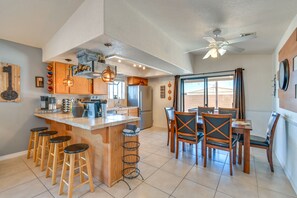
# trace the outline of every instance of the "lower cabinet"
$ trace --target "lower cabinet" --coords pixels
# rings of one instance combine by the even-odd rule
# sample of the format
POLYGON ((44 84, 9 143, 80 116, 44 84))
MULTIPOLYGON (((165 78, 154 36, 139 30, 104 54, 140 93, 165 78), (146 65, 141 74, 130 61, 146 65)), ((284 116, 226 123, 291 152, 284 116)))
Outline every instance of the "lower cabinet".
POLYGON ((129 116, 133 116, 138 117, 139 116, 138 109, 139 108, 133 108, 128 110, 128 114, 129 116))
POLYGON ((138 113, 138 108, 127 108, 129 109, 124 109, 116 110, 116 111, 118 115, 133 116, 137 117, 139 116, 138 113))

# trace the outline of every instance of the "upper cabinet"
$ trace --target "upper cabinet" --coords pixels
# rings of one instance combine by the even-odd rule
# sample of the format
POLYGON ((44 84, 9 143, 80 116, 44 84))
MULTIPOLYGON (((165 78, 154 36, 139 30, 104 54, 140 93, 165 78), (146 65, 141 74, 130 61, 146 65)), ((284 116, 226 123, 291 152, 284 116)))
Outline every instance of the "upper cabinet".
POLYGON ((73 78, 74 83, 72 87, 68 87, 63 84, 63 79, 65 79, 69 73, 69 71, 70 65, 68 64, 56 62, 52 62, 47 66, 48 73, 47 78, 48 76, 48 92, 52 94, 77 94, 86 95, 90 94, 107 95, 108 93, 108 84, 103 82, 102 79, 89 79, 81 77, 73 76, 70 74, 71 78, 73 78))
POLYGON ((129 77, 127 78, 128 84, 129 85, 142 85, 147 86, 148 84, 148 79, 144 78, 136 77, 132 76, 134 77, 129 77))
POLYGON ((101 78, 96 78, 98 79, 93 79, 93 94, 103 95, 107 95, 108 93, 108 83, 103 82, 101 78))

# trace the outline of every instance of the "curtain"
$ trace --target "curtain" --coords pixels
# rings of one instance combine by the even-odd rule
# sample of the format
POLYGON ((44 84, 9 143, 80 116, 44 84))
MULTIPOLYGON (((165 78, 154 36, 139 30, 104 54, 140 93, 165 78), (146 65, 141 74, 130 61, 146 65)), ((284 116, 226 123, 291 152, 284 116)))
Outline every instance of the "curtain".
POLYGON ((180 86, 179 83, 180 79, 180 75, 176 75, 175 77, 174 86, 173 101, 173 106, 176 111, 178 111, 178 106, 179 102, 178 100, 179 86, 180 86))
POLYGON ((243 71, 245 69, 239 68, 238 67, 235 71, 234 83, 233 90, 234 88, 233 100, 233 104, 234 108, 238 108, 239 110, 239 119, 245 119, 245 97, 244 88, 243 71))

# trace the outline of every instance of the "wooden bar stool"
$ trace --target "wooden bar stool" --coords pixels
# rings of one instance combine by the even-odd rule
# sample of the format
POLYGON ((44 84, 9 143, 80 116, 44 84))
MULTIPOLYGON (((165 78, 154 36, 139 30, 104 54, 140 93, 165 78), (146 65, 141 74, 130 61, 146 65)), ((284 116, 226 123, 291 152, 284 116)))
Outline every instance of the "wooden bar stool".
POLYGON ((27 159, 29 159, 30 158, 32 146, 33 146, 33 160, 35 163, 36 159, 37 148, 38 140, 38 133, 44 131, 48 130, 48 127, 36 127, 38 128, 33 128, 29 131, 31 131, 29 141, 27 155, 27 159))
POLYGON ((92 192, 94 192, 94 187, 92 175, 91 170, 90 161, 88 153, 89 144, 73 144, 69 146, 67 146, 64 150, 64 158, 62 171, 61 178, 60 182, 59 195, 63 194, 64 182, 68 187, 68 198, 71 198, 74 189, 79 187, 87 183, 89 183, 91 193, 92 192), (80 176, 80 184, 76 186, 74 186, 74 177, 76 176, 80 176), (69 176, 68 183, 65 179, 66 172, 67 170, 67 165, 69 168, 69 176), (78 160, 79 166, 75 168, 75 161, 76 153, 78 156, 78 160), (88 180, 84 181, 84 175, 88 177, 88 180), (75 175, 75 170, 76 170, 79 169, 79 173, 75 175), (86 167, 87 172, 84 171, 84 167, 86 167))
POLYGON ((62 151, 68 146, 71 139, 71 136, 59 136, 49 140, 50 144, 48 160, 47 165, 46 173, 46 177, 49 177, 51 171, 52 175, 52 185, 54 185, 56 184, 56 180, 57 170, 58 164, 64 160, 60 160, 60 155, 65 152, 62 151))
POLYGON ((46 149, 48 150, 48 145, 50 137, 51 138, 59 132, 56 131, 47 131, 43 132, 40 132, 39 135, 37 151, 36 159, 35 164, 35 166, 38 166, 40 160, 40 167, 41 171, 44 171, 44 165, 46 149))

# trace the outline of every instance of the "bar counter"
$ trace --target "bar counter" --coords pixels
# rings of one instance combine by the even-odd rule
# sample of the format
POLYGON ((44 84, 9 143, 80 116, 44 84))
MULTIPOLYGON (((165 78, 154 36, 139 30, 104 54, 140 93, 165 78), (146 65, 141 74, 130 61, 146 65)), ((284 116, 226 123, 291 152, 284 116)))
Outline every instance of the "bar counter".
POLYGON ((122 135, 122 131, 127 123, 133 124, 137 125, 140 118, 131 116, 115 115, 108 116, 105 118, 75 118, 70 114, 56 113, 40 114, 36 113, 35 116, 40 118, 45 119, 46 123, 50 125, 50 130, 58 131, 58 135, 67 135, 72 136, 71 143, 86 143, 90 146, 89 150, 90 160, 91 158, 92 173, 93 177, 104 183, 110 187, 116 183, 122 176, 122 143, 123 139, 122 135))

